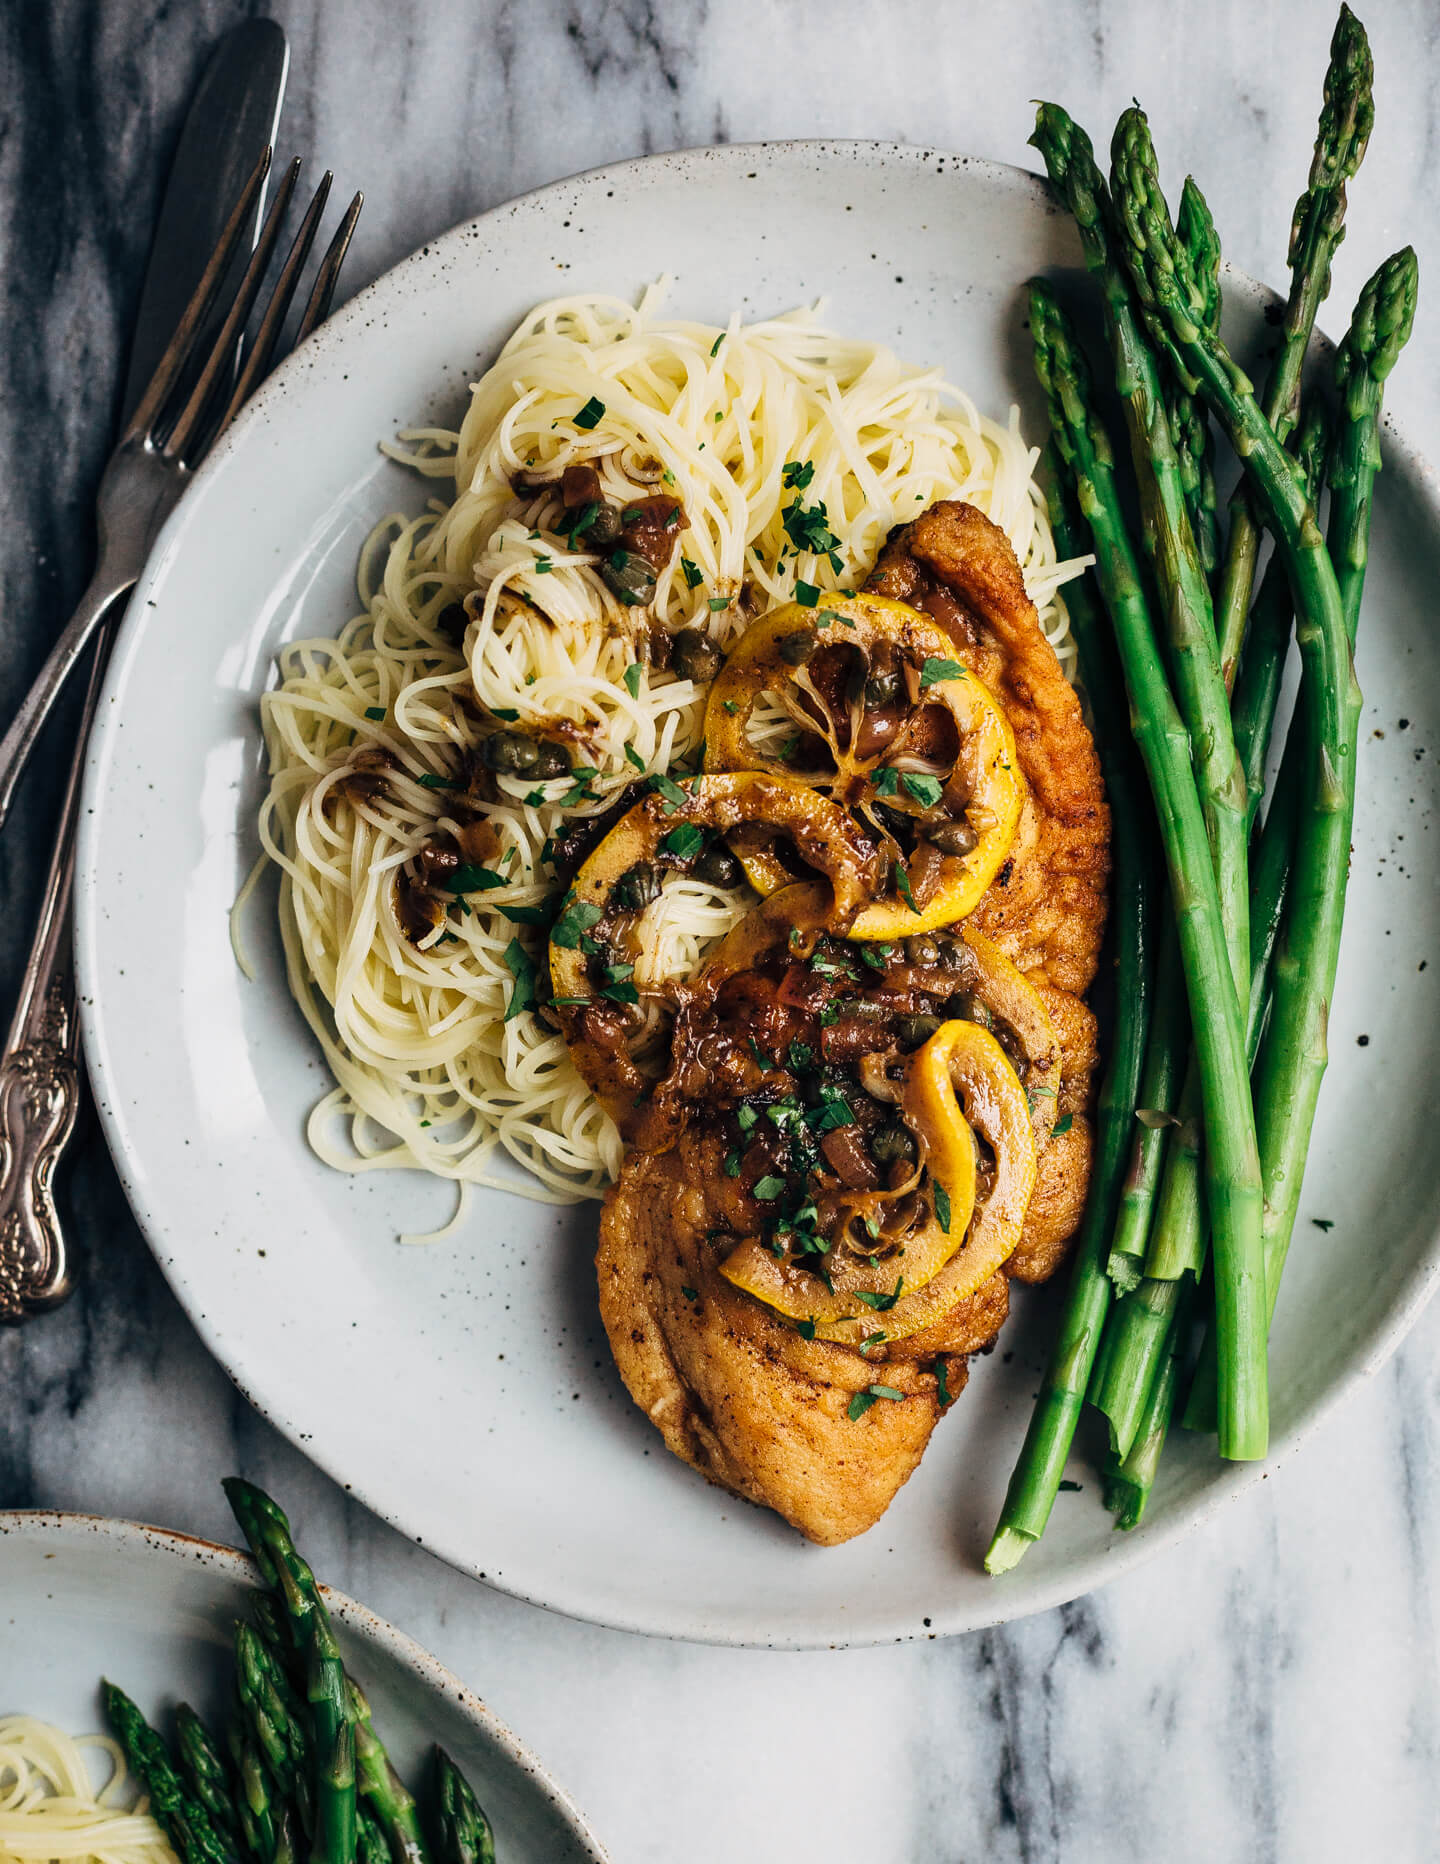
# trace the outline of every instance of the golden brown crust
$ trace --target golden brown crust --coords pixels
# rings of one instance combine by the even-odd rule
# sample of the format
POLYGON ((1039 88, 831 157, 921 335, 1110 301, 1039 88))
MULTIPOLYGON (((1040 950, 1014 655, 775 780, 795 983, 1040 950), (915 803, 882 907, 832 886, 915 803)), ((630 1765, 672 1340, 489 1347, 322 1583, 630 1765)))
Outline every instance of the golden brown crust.
POLYGON ((934 1363, 944 1355, 952 1398, 966 1383, 966 1355, 990 1343, 1004 1318, 1007 1299, 1004 1277, 997 1276, 922 1338, 866 1354, 802 1338, 793 1326, 729 1284, 718 1272, 719 1251, 707 1238, 709 1204, 704 1190, 721 1172, 723 1145, 691 1128, 673 1151, 658 1156, 631 1152, 604 1203, 597 1258, 601 1313, 622 1379, 672 1451, 713 1481, 776 1511, 816 1544, 835 1545, 873 1526, 918 1463, 940 1414, 934 1363), (852 1397, 877 1381, 902 1393, 900 1400, 881 1398, 855 1420, 847 1414, 852 1397))

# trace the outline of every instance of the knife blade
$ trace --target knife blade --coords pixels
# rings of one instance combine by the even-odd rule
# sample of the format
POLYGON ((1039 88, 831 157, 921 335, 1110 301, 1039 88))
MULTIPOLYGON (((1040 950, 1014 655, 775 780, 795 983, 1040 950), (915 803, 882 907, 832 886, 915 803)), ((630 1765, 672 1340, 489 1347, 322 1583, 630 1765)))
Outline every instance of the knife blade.
MULTIPOLYGON (((235 200, 264 149, 274 141, 288 73, 289 53, 284 31, 271 19, 252 19, 224 34, 209 58, 188 112, 168 181, 145 276, 124 391, 122 418, 128 419, 149 382, 191 296, 235 200)), ((253 246, 265 205, 262 190, 248 244, 253 246)))

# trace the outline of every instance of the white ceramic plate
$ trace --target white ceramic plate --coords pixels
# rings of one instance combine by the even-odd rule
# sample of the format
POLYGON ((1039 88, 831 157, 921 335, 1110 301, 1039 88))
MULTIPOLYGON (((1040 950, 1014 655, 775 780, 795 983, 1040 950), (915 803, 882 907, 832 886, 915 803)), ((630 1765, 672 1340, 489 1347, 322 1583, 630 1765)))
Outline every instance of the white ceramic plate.
MULTIPOLYGON (((224 1727, 233 1683, 233 1621, 246 1613, 256 1580, 249 1560, 230 1549, 146 1526, 73 1514, 0 1512, 0 1714, 30 1713, 74 1733, 109 1732, 98 1695, 101 1675, 117 1682, 162 1729, 177 1702, 187 1701, 216 1727, 224 1727)), ((379 1732, 400 1772, 423 1799, 433 1744, 443 1745, 475 1789, 491 1820, 502 1864, 604 1864, 605 1854, 568 1801, 516 1739, 457 1678, 408 1638, 361 1606, 326 1587, 345 1662, 369 1693, 379 1732)))
MULTIPOLYGON (((80 856, 79 950, 89 1066, 113 1152, 155 1253, 204 1338, 256 1406, 374 1509, 457 1565, 517 1595, 612 1625, 709 1640, 792 1645, 857 1642, 972 1628, 1074 1597, 1180 1533, 1259 1475, 1181 1437, 1167 1459, 1142 1530, 1117 1536, 1082 1466, 1085 1493, 1062 1495, 1046 1537, 1003 1582, 985 1579, 979 1563, 1030 1408, 1053 1295, 1028 1299, 881 1524, 848 1547, 822 1552, 674 1461, 622 1390, 596 1317, 591 1266, 595 1207, 560 1213, 501 1193, 482 1197, 463 1236, 423 1250, 393 1240, 449 1213, 449 1191, 417 1177, 340 1177, 311 1159, 301 1124, 328 1080, 286 988, 264 906, 249 921, 260 980, 245 983, 227 944, 226 912, 253 858, 260 782, 256 705, 282 638, 332 632, 352 611, 358 543, 387 509, 418 508, 426 489, 376 453, 377 440, 427 415, 458 419, 466 386, 531 304, 569 288, 627 293, 668 272, 679 314, 769 314, 823 294, 835 323, 943 368, 995 416, 1019 400, 1029 435, 1043 436, 1024 328, 1023 280, 1079 261, 1070 222, 1022 172, 888 144, 794 144, 655 157, 558 184, 450 232, 356 298, 257 398, 181 505, 131 605, 93 745, 80 856)), ((1435 492, 1421 465, 1391 438, 1377 517, 1360 664, 1367 704, 1355 867, 1330 1071, 1273 1348, 1273 1450, 1279 1455, 1345 1387, 1384 1358, 1417 1311, 1435 1275, 1440 1179, 1429 1092, 1440 1035, 1440 951, 1434 947, 1440 840, 1432 835, 1440 674, 1432 595, 1440 564, 1435 492)), ((1231 332, 1244 355, 1261 332, 1256 292, 1232 291, 1231 332)))

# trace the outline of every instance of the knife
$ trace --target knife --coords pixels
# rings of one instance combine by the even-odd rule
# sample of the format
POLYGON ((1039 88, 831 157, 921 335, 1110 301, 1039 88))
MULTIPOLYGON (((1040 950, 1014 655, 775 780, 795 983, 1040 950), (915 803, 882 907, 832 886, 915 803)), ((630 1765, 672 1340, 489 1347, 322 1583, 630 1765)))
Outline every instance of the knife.
MULTIPOLYGON (((78 1030, 70 949, 70 894, 74 847, 70 826, 78 805, 84 747, 119 609, 102 626, 92 659, 79 743, 71 765, 39 925, 0 1063, 0 1324, 63 1301, 71 1285, 66 1246, 53 1196, 53 1170, 73 1131, 79 1103, 78 1030)), ((124 394, 126 417, 139 401, 186 307, 244 182, 275 135, 288 69, 288 47, 282 30, 270 20, 253 20, 224 35, 207 63, 184 126, 168 182, 145 279, 124 394)), ((239 262, 258 232, 263 199, 239 262)))
MULTIPOLYGON (((156 369, 218 240, 230 208, 265 148, 274 142, 288 74, 289 52, 284 30, 271 19, 252 19, 223 35, 207 62, 189 110, 172 165, 143 286, 124 393, 122 419, 128 420, 156 369)), ((247 245, 252 247, 265 209, 262 189, 247 245)))

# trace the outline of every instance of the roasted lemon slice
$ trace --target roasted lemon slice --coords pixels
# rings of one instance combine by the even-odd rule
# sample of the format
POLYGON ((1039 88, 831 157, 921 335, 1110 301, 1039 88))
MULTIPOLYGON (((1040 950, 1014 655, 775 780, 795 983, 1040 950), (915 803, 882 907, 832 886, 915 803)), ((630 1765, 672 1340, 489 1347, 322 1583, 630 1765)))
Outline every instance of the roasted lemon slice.
POLYGON ((743 1239, 719 1267, 728 1280, 826 1340, 857 1347, 903 1338, 931 1324, 968 1296, 1002 1265, 1018 1243, 1036 1175, 1036 1149, 1029 1104, 1008 1057, 993 1036, 975 1022, 951 1021, 943 1025, 907 1062, 900 1100, 901 1115, 918 1140, 925 1217, 888 1265, 896 1280, 872 1301, 830 1290, 821 1276, 781 1260, 758 1238, 743 1239), (988 1154, 983 1171, 977 1173, 975 1135, 985 1142, 988 1154))
MULTIPOLYGON (((851 927, 850 937, 878 940, 947 926, 971 912, 1001 867, 1015 839, 1026 791, 1008 721, 992 694, 955 657, 955 643, 931 618, 887 598, 861 594, 833 597, 814 609, 788 604, 754 624, 734 647, 711 689, 705 721, 707 772, 759 770, 799 778, 863 818, 881 846, 885 872, 882 890, 851 927)), ((790 877, 774 851, 738 845, 736 849, 757 892, 772 893, 790 877)))

